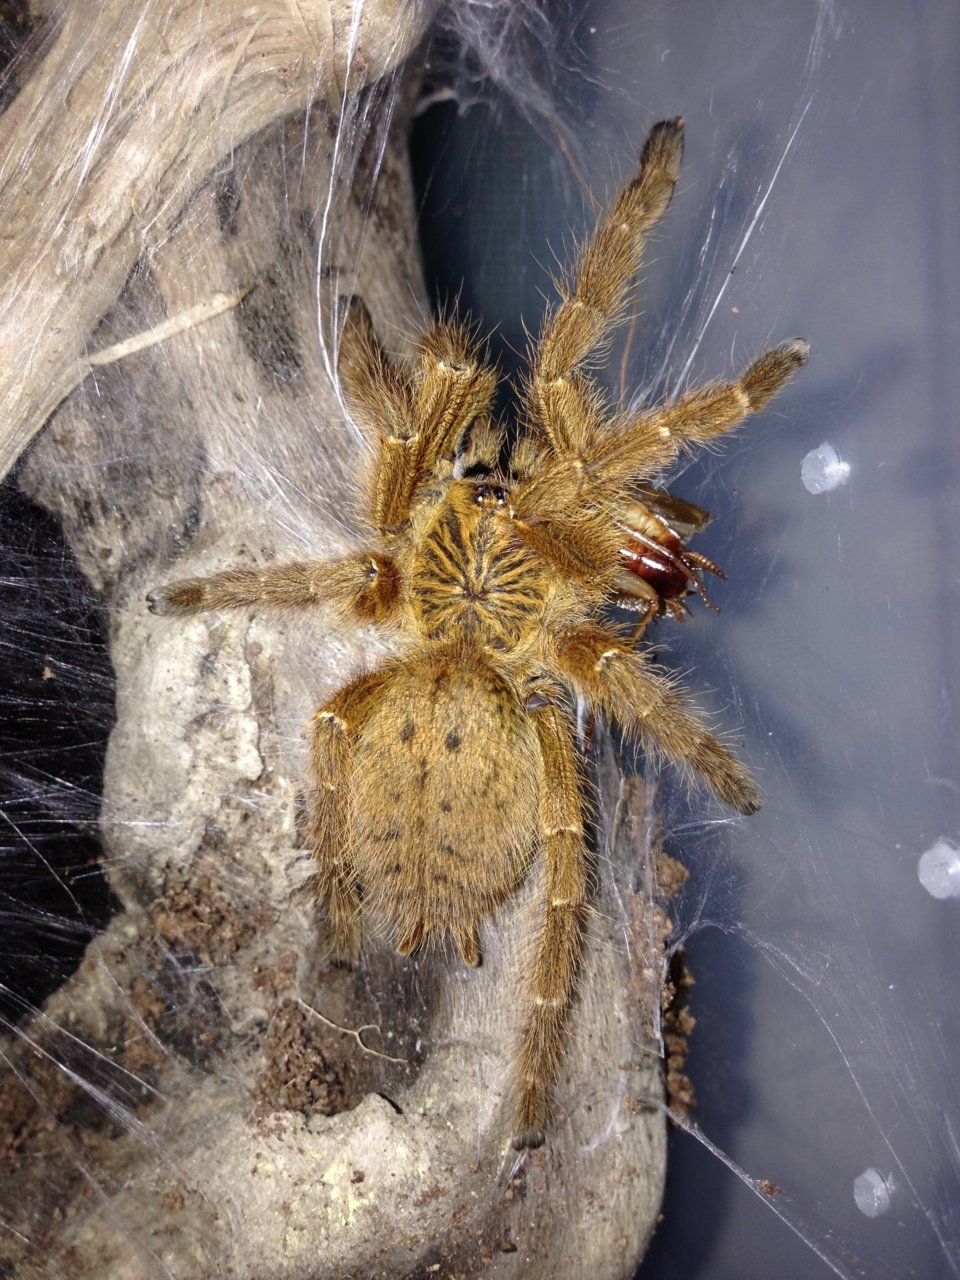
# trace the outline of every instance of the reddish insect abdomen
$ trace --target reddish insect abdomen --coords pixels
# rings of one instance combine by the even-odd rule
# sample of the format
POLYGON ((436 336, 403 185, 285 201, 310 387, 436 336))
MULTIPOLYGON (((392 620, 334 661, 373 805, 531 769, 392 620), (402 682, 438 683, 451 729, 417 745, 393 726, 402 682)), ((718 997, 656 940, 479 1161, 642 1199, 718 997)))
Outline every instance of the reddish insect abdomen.
POLYGON ((628 537, 620 552, 624 567, 650 585, 662 599, 677 598, 690 589, 690 574, 675 562, 684 551, 679 539, 673 539, 676 545, 667 547, 673 554, 674 558, 628 537))

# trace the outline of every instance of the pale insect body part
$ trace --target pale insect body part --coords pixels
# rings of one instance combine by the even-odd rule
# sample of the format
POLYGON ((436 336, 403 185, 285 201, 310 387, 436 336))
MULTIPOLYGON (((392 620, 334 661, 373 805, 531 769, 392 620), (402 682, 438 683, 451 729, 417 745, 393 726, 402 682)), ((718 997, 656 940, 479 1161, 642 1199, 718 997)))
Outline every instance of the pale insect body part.
POLYGON ((587 801, 576 716, 578 703, 618 723, 622 732, 705 783, 722 802, 747 815, 756 811, 761 797, 750 773, 706 727, 696 707, 635 645, 656 613, 682 616, 682 600, 692 591, 706 598, 702 574, 722 576, 716 565, 685 546, 708 516, 662 491, 654 482, 684 449, 722 436, 764 405, 806 360, 807 345, 796 338, 762 354, 737 378, 688 390, 651 409, 615 414, 583 368, 622 316, 648 231, 667 209, 681 167, 683 121, 656 124, 646 140, 636 178, 623 190, 559 285, 561 301, 547 316, 530 354, 516 442, 504 462, 504 434, 492 419, 496 375, 465 325, 443 320, 421 338, 415 369, 401 369, 389 360, 361 303, 350 303, 338 370, 354 417, 373 447, 366 496, 367 548, 345 558, 236 570, 173 583, 149 596, 154 611, 175 615, 243 606, 328 607, 347 623, 387 625, 400 642, 398 655, 352 681, 317 712, 309 726, 312 803, 309 836, 318 867, 317 890, 339 960, 359 959, 364 914, 385 929, 403 955, 449 938, 464 964, 480 962, 479 926, 525 879, 536 856, 542 870, 513 1086, 515 1145, 535 1148, 544 1140, 588 919, 587 801), (627 628, 609 620, 611 601, 635 610, 627 628))

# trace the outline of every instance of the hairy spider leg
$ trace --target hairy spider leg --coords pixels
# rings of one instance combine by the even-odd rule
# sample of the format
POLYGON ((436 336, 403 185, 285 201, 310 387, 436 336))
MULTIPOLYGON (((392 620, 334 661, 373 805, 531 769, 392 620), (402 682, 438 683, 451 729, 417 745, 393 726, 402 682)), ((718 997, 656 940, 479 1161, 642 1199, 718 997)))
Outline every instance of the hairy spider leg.
MULTIPOLYGON (((481 951, 478 925, 456 922, 449 925, 448 931, 462 961, 470 967, 477 967, 481 960, 481 951)), ((422 917, 417 917, 411 925, 396 938, 396 949, 399 955, 408 956, 420 949, 426 941, 429 935, 422 917)))
MULTIPOLYGON (((624 540, 618 517, 629 509, 631 491, 639 482, 650 479, 674 460, 685 442, 703 442, 730 430, 751 413, 760 409, 806 360, 809 345, 796 338, 764 353, 735 381, 716 383, 691 391, 668 405, 637 415, 618 428, 604 427, 596 391, 580 393, 572 380, 564 379, 550 393, 553 414, 560 400, 574 398, 591 414, 591 427, 581 437, 582 452, 555 459, 547 451, 531 456, 529 448, 522 451, 532 472, 519 480, 511 495, 511 512, 521 539, 563 573, 584 584, 604 585, 622 593, 620 554, 624 540)), ((645 592, 637 579, 630 582, 626 598, 643 596, 635 640, 642 634, 660 606, 660 597, 654 592, 645 592)), ((716 571, 711 561, 688 552, 689 562, 716 571)))
POLYGON ((683 148, 683 120, 660 121, 652 128, 643 147, 637 177, 625 187, 584 246, 572 274, 560 280, 562 303, 546 320, 531 360, 531 376, 526 398, 528 413, 537 431, 555 454, 581 453, 597 426, 597 404, 591 384, 576 377, 574 371, 601 343, 619 319, 642 258, 645 235, 666 211, 679 175, 683 148))
POLYGON ((352 742, 370 716, 388 678, 387 673, 375 672, 358 678, 332 698, 312 717, 309 727, 312 793, 310 808, 310 836, 313 854, 317 862, 316 896, 321 907, 325 906, 333 933, 334 960, 343 964, 356 964, 360 954, 361 932, 356 877, 349 868, 348 787, 352 742))
POLYGON ((465 326, 441 321, 420 339, 418 368, 410 376, 392 364, 377 339, 367 309, 355 298, 351 303, 341 345, 339 368, 351 404, 361 423, 374 438, 378 451, 369 494, 372 522, 383 534, 395 533, 405 528, 420 488, 433 477, 444 462, 451 463, 473 422, 488 420, 497 375, 481 360, 465 326))
POLYGON ((581 960, 582 938, 587 912, 587 880, 588 856, 584 844, 581 791, 571 723, 566 715, 554 705, 548 704, 531 710, 541 751, 540 834, 544 864, 544 901, 529 992, 529 1006, 522 1034, 517 1070, 517 1131, 514 1147, 536 1147, 543 1144, 551 1093, 562 1051, 565 1028, 581 960))
POLYGON ((147 599, 154 614, 187 615, 203 611, 259 605, 279 608, 329 605, 358 623, 387 622, 400 605, 400 576, 390 557, 372 552, 359 552, 343 559, 327 562, 315 561, 271 564, 258 568, 226 570, 208 577, 176 581, 148 595, 147 599))
POLYGON ((555 417, 560 405, 580 395, 580 408, 591 416, 589 430, 583 429, 579 452, 558 461, 548 461, 519 485, 514 497, 515 511, 527 524, 581 510, 585 501, 625 504, 625 491, 665 470, 688 443, 704 443, 737 427, 745 418, 762 407, 806 361, 809 344, 796 338, 762 354, 736 380, 714 383, 689 391, 671 402, 626 418, 617 425, 604 425, 601 407, 595 406, 596 392, 584 393, 569 379, 549 392, 545 401, 555 417))
POLYGON ((651 669, 644 656, 625 645, 616 635, 600 626, 575 627, 559 638, 556 661, 557 669, 592 706, 601 710, 608 720, 616 721, 624 732, 659 751, 675 764, 695 769, 718 798, 747 815, 758 811, 761 801, 759 790, 748 771, 706 727, 697 712, 668 679, 651 669))
POLYGON ((671 464, 687 443, 704 443, 735 428, 748 416, 762 408, 805 362, 810 348, 804 340, 794 338, 762 354, 735 380, 714 382, 692 390, 663 405, 636 414, 602 436, 599 432, 584 451, 583 464, 594 492, 622 488, 650 478, 671 464))

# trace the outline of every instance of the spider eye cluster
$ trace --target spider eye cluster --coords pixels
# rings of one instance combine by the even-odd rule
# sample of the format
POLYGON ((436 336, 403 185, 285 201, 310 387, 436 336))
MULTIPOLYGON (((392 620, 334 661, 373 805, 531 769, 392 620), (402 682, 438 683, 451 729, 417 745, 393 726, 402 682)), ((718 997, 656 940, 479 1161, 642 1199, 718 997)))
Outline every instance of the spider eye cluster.
POLYGON ((478 506, 485 507, 504 507, 508 494, 507 488, 501 485, 488 483, 481 483, 476 486, 474 499, 478 506))

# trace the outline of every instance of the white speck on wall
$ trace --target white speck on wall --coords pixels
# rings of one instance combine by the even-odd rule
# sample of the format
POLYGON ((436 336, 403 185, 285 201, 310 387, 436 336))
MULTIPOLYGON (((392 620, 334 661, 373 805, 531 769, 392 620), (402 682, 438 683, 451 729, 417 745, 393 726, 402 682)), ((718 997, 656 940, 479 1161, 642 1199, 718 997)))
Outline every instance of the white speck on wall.
POLYGON ((854 1179, 853 1188, 854 1200, 859 1210, 868 1218, 874 1218, 883 1215, 889 1210, 891 1204, 892 1180, 871 1167, 866 1169, 854 1179))
POLYGON ((960 897, 960 850, 944 838, 940 838, 927 851, 922 854, 918 862, 918 876, 921 884, 933 898, 943 899, 960 897))
POLYGON ((801 466, 801 477, 803 485, 810 494, 817 494, 830 491, 843 485, 848 481, 851 471, 850 464, 842 460, 833 445, 825 442, 804 456, 801 466))

